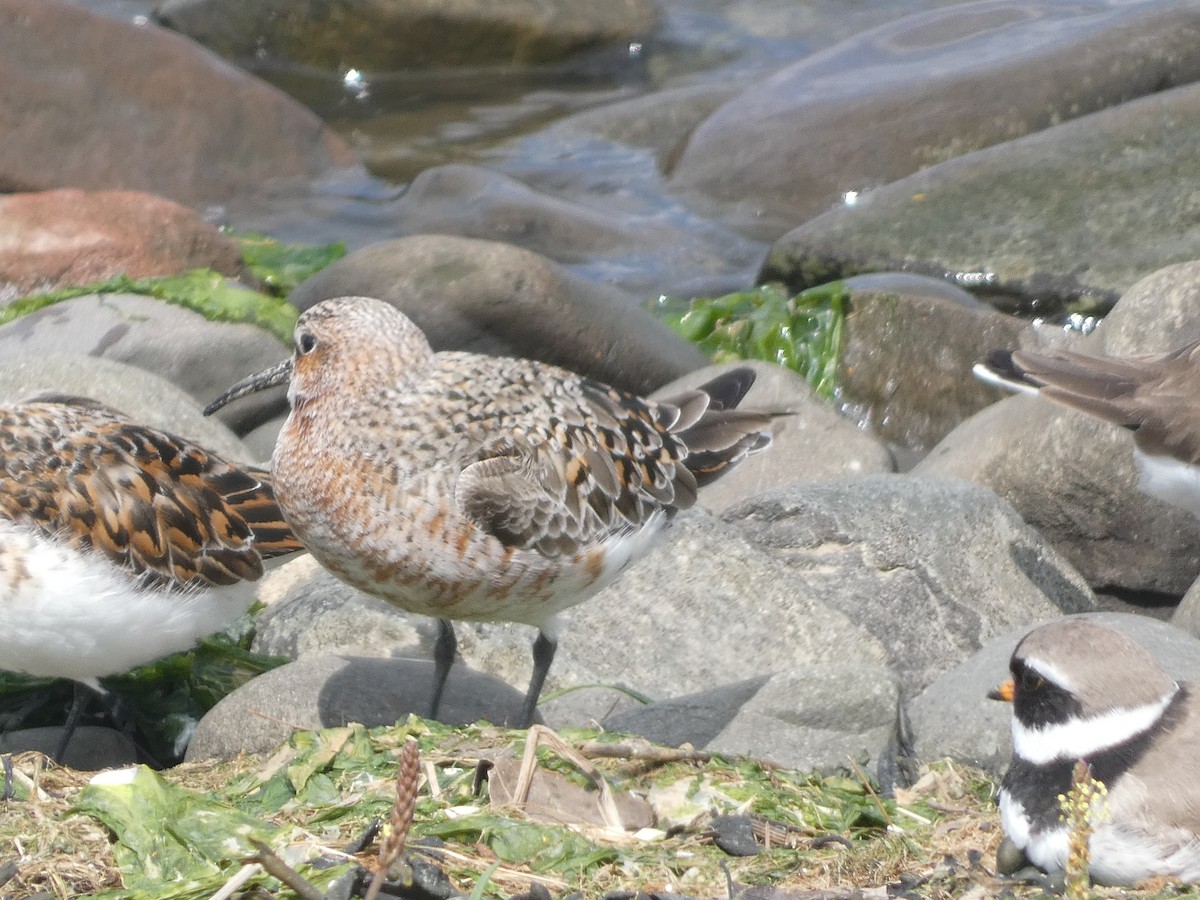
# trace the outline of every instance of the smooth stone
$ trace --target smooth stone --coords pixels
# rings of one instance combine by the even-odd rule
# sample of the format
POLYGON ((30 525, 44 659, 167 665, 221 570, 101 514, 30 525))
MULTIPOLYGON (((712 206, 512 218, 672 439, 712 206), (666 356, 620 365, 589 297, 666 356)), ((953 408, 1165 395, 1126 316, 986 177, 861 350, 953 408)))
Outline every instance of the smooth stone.
MULTIPOLYGON (((431 700, 432 664, 422 660, 332 656, 309 656, 264 673, 225 697, 202 718, 189 745, 185 759, 228 758, 242 752, 263 753, 273 750, 296 730, 313 730, 359 723, 371 728, 394 723, 413 713, 424 716, 431 700)), ((487 675, 457 664, 450 672, 438 719, 451 724, 466 724, 485 719, 499 725, 518 719, 523 694, 487 675)))
POLYGON ((867 192, 855 207, 830 210, 786 234, 774 244, 759 276, 763 280, 780 280, 795 290, 864 272, 897 269, 954 279, 999 308, 1052 316, 1070 303, 1103 313, 1139 278, 1165 265, 1200 258, 1200 239, 1185 204, 1179 202, 1179 186, 1191 177, 1200 127, 1200 85, 1188 85, 1122 104, 1006 143, 951 159, 867 192))
POLYGON ((209 268, 233 277, 241 270, 239 245, 193 211, 170 200, 137 191, 86 191, 66 189, 34 193, 10 194, 0 199, 0 305, 5 298, 52 291, 71 285, 85 285, 123 275, 134 278, 180 274, 196 268, 209 268))
MULTIPOLYGON (((668 184, 700 208, 716 213, 751 235, 768 240, 842 203, 848 192, 859 193, 859 208, 873 203, 861 193, 943 161, 1195 79, 1200 72, 1199 31, 1189 4, 1179 2, 1032 4, 1015 0, 988 0, 917 12, 815 53, 757 83, 721 107, 692 133, 668 184)), ((948 226, 976 251, 990 245, 980 230, 987 216, 978 214, 965 229, 957 218, 948 226)), ((1028 208, 1046 210, 1049 202, 1011 208, 1029 224, 1028 208)), ((912 226, 896 229, 896 244, 912 243, 912 226)), ((1077 148, 1077 159, 1097 160, 1096 155, 1077 148)))
MULTIPOLYGON (((80 725, 74 732, 68 744, 61 762, 64 766, 80 771, 95 771, 132 765, 138 762, 137 748, 127 735, 116 729, 95 725, 80 725)), ((56 726, 47 726, 0 732, 0 755, 34 751, 50 756, 56 751, 64 730, 56 726)))
POLYGON ((294 290, 288 299, 302 311, 327 298, 362 294, 387 301, 413 319, 437 350, 464 350, 500 356, 535 358, 644 395, 677 377, 708 363, 703 354, 616 290, 576 276, 542 256, 507 244, 440 235, 422 235, 377 243, 350 254, 310 278, 294 290))
POLYGON ((873 474, 893 471, 894 466, 888 450, 878 439, 839 414, 831 402, 820 397, 798 373, 772 363, 747 360, 710 366, 691 372, 656 391, 652 397, 661 400, 694 388, 733 368, 748 367, 755 371, 757 379, 740 406, 788 413, 775 419, 772 445, 766 450, 749 457, 716 482, 704 488, 699 501, 709 509, 720 510, 762 492, 790 484, 814 482, 841 476, 873 474))
MULTIPOLYGON (((1041 622, 1035 622, 997 637, 964 662, 940 676, 909 704, 908 712, 918 758, 927 761, 950 757, 982 768, 999 777, 1007 767, 1012 753, 1010 728, 1012 711, 1010 704, 987 699, 988 693, 1009 677, 1009 661, 1013 650, 1021 638, 1041 622)), ((1176 627, 1149 617, 1117 612, 1098 612, 1087 615, 1104 625, 1114 628, 1144 646, 1161 666, 1174 678, 1189 681, 1200 681, 1200 640, 1176 627)))
POLYGON ((1118 357, 1163 353, 1200 339, 1200 260, 1190 260, 1153 271, 1138 281, 1125 292, 1091 337, 1078 348, 1083 351, 1118 357))
MULTIPOLYGON (((877 475, 791 487, 760 495, 725 512, 723 518, 784 563, 792 597, 812 595, 868 631, 886 648, 886 658, 899 681, 901 698, 912 697, 943 672, 962 661, 988 641, 1014 627, 1067 613, 1095 610, 1096 599, 1078 572, 1008 505, 986 489, 965 481, 909 475, 877 475)), ((840 660, 855 659, 866 665, 873 660, 843 645, 840 660)))
POLYGON ((912 470, 924 476, 964 478, 989 488, 1006 501, 1087 579, 1096 590, 1155 595, 1160 599, 1181 596, 1200 573, 1200 523, 1192 516, 1140 491, 1131 433, 1036 396, 1013 396, 987 408, 960 424, 912 470))
POLYGON ((466 66, 524 66, 557 61, 571 53, 605 44, 623 44, 654 29, 659 15, 650 0, 615 0, 594 4, 584 0, 495 0, 449 3, 438 0, 379 0, 366 4, 352 0, 329 0, 318 7, 289 7, 289 14, 282 16, 276 0, 164 0, 157 8, 155 19, 230 58, 251 58, 262 55, 337 71, 347 68, 347 47, 353 47, 353 66, 373 72, 466 66))
POLYGON ((144 369, 100 357, 47 354, 39 356, 4 357, 0 362, 0 402, 15 402, 48 393, 87 397, 115 408, 135 422, 195 441, 199 445, 231 461, 244 462, 251 460, 251 453, 229 428, 217 418, 204 418, 196 401, 179 387, 144 369))
POLYGON ((114 185, 155 193, 189 205, 227 201, 309 182, 356 162, 349 145, 309 110, 275 88, 239 70, 185 38, 162 29, 118 21, 61 0, 5 0, 0 6, 0 117, 6 149, 0 161, 0 183, 12 192, 62 187, 106 190, 114 185))
MULTIPOLYGON (((553 193, 557 185, 541 189, 495 171, 476 166, 455 164, 428 168, 416 176, 394 207, 399 230, 406 234, 442 234, 505 242, 531 250, 584 275, 640 297, 716 295, 744 287, 753 277, 766 248, 677 206, 665 210, 662 196, 643 197, 634 189, 614 205, 612 179, 594 173, 587 182, 601 182, 594 190, 574 188, 578 195, 566 196, 553 193)), ((536 135, 540 154, 546 154, 545 143, 558 142, 561 156, 597 155, 593 141, 555 132, 536 135)), ((635 181, 638 171, 647 184, 658 179, 649 156, 623 148, 613 148, 625 159, 621 179, 635 181)))
MULTIPOLYGON (((209 320, 200 313, 147 296, 131 294, 86 295, 49 305, 0 326, 0 357, 10 359, 68 353, 83 357, 104 358, 135 366, 169 381, 186 391, 201 408, 230 385, 289 355, 290 351, 272 333, 254 325, 209 320)), ((221 410, 218 417, 236 430, 287 408, 283 388, 244 399, 221 410)))

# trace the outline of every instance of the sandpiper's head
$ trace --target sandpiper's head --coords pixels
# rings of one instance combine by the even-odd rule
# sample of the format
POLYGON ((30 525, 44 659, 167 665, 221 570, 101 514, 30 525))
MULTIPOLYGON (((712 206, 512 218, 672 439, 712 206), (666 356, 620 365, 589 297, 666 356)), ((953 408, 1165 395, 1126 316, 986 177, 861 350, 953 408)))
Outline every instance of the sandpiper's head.
POLYGON ((415 372, 433 354, 426 339, 413 322, 386 302, 368 297, 348 296, 322 301, 303 313, 297 321, 293 332, 294 352, 292 357, 231 387, 205 409, 205 414, 211 414, 233 400, 289 381, 289 401, 295 408, 317 397, 339 395, 343 386, 354 384, 401 385, 406 374, 415 372))

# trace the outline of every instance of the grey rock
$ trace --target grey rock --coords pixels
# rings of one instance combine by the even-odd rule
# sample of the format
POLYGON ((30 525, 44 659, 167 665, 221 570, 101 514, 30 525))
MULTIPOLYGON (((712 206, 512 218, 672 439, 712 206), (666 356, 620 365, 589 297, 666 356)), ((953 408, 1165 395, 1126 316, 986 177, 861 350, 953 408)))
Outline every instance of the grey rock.
MULTIPOLYGON (((1009 0, 988 0, 924 11, 857 36, 810 56, 751 87, 714 114, 692 134, 669 183, 701 208, 714 209, 751 234, 769 239, 840 203, 844 193, 899 179, 935 162, 993 145, 1108 106, 1193 80, 1200 70, 1196 49, 1200 28, 1194 9, 1185 3, 1033 5, 1009 0)), ((978 216, 969 230, 950 222, 977 251, 982 246, 978 216)), ((898 229, 897 242, 911 242, 911 227, 898 229)), ((910 211, 920 216, 920 205, 909 202, 910 211)))
POLYGON ((1140 279, 1125 292, 1091 337, 1078 349, 1114 356, 1128 356, 1168 352, 1200 337, 1200 261, 1192 260, 1161 268, 1140 279))
MULTIPOLYGON (((661 196, 647 201, 637 197, 614 205, 609 183, 571 197, 556 192, 553 185, 541 190, 497 172, 480 167, 457 164, 428 168, 416 176, 395 206, 399 229, 406 234, 446 234, 506 242, 541 254, 599 282, 605 282, 637 296, 691 296, 744 287, 759 265, 766 247, 679 208, 665 215, 661 196)), ((592 138, 581 139, 560 131, 536 137, 540 145, 553 141, 563 157, 595 152, 592 138)), ((641 158, 642 177, 647 183, 658 179, 648 153, 641 158)), ((629 169, 634 166, 632 150, 614 148, 629 169)), ((633 172, 623 171, 622 178, 634 178, 633 172)))
MULTIPOLYGON (((61 761, 63 765, 81 771, 95 771, 135 764, 138 760, 138 750, 129 737, 116 729, 93 725, 78 726, 73 734, 61 761)), ((34 751, 50 756, 56 751, 63 732, 61 727, 48 726, 0 732, 0 755, 34 751)))
POLYGON ((414 320, 437 350, 466 350, 494 355, 538 358, 622 388, 645 393, 708 362, 701 353, 614 289, 575 276, 541 256, 509 245, 441 235, 424 235, 377 243, 344 257, 297 287, 288 299, 302 310, 332 296, 365 295, 388 301, 414 320))
POLYGON ((372 72, 460 66, 526 65, 556 61, 574 51, 605 44, 619 44, 651 30, 658 20, 654 5, 644 0, 629 0, 600 4, 577 0, 558 0, 551 4, 530 0, 490 0, 486 3, 388 0, 366 4, 344 0, 330 0, 319 5, 287 6, 288 14, 282 14, 279 0, 165 0, 155 13, 159 21, 228 57, 247 58, 262 54, 334 70, 343 70, 347 64, 346 47, 354 46, 353 64, 372 72))
MULTIPOLYGON (((124 294, 81 296, 39 309, 0 327, 0 358, 13 359, 19 356, 43 357, 48 354, 62 353, 110 359, 142 368, 178 385, 203 406, 235 382, 287 356, 291 350, 270 333, 254 325, 212 321, 197 312, 147 296, 124 294)), ((234 429, 287 408, 283 388, 226 406, 218 415, 234 429)))
POLYGON ((1200 638, 1200 578, 1186 591, 1170 618, 1171 624, 1188 633, 1200 638))
MULTIPOLYGON (((334 727, 356 722, 371 727, 392 724, 412 713, 426 714, 431 696, 432 664, 427 661, 334 656, 307 656, 261 675, 222 699, 200 722, 188 748, 186 759, 224 758, 243 752, 270 752, 295 730, 334 727)), ((450 670, 439 718, 451 724, 466 724, 485 718, 498 724, 518 719, 523 694, 492 678, 459 665, 450 670)))
MULTIPOLYGON (((1011 757, 1011 705, 987 699, 985 695, 1009 677, 1008 663, 1017 642, 1035 626, 1037 621, 996 638, 963 663, 943 674, 910 703, 908 708, 917 757, 926 762, 948 756, 983 768, 997 775, 1003 773, 1011 757)), ((1169 624, 1144 616, 1113 612, 1098 612, 1089 616, 1142 644, 1173 678, 1190 681, 1200 680, 1200 640, 1169 624)))
POLYGON ((767 362, 750 360, 705 367, 675 380, 654 393, 655 399, 663 399, 695 387, 732 368, 749 367, 755 371, 757 380, 742 402, 741 407, 790 412, 775 421, 771 448, 745 460, 729 473, 703 491, 701 501, 707 508, 719 510, 762 492, 789 484, 819 481, 840 476, 874 474, 892 471, 894 467, 889 452, 880 441, 839 414, 832 404, 819 396, 800 375, 786 368, 767 362))
POLYGON ((895 736, 899 686, 887 667, 846 661, 838 665, 816 666, 777 672, 705 748, 726 754, 745 754, 803 771, 816 770, 826 773, 849 768, 852 762, 872 769, 884 757, 895 736))
POLYGON ((157 428, 192 440, 232 461, 247 462, 253 456, 221 420, 203 417, 195 400, 177 386, 146 370, 107 359, 89 356, 44 355, 10 358, 6 355, 0 363, 0 402, 18 401, 49 392, 89 397, 118 409, 135 422, 157 428))
POLYGON ((1004 396, 1003 392, 966 375, 975 363, 994 347, 1012 346, 1027 323, 992 310, 945 297, 943 288, 930 289, 924 280, 916 284, 911 277, 890 290, 886 283, 846 281, 851 291, 847 305, 842 352, 838 369, 841 402, 878 436, 904 449, 917 452, 928 450, 964 419, 1004 396))
POLYGON ((312 557, 306 554, 285 563, 262 578, 257 596, 267 607, 256 617, 253 649, 257 652, 296 659, 306 655, 389 656, 431 657, 436 635, 436 619, 410 614, 380 599, 365 593, 341 581, 321 567, 312 557))
POLYGON ((74 4, 41 0, 6 0, 0 12, 0 122, 5 135, 5 151, 0 162, 0 182, 7 191, 68 187, 104 190, 117 186, 148 191, 191 205, 226 201, 235 197, 262 197, 266 188, 286 183, 290 190, 355 162, 349 146, 308 109, 275 88, 231 66, 181 36, 110 19, 74 4), (68 148, 64 135, 75 136, 68 148))
POLYGON ((692 694, 628 708, 604 719, 603 724, 606 731, 636 734, 662 745, 676 747, 686 744, 703 749, 734 720, 739 712, 773 676, 761 675, 754 678, 692 694))
POLYGON ((987 487, 1006 500, 1081 572, 1094 589, 1180 596, 1200 573, 1200 524, 1188 514, 1140 492, 1130 433, 1037 397, 1016 396, 1004 400, 966 420, 933 449, 913 471, 922 475, 964 478, 987 487))
MULTIPOLYGON (((813 596, 870 632, 884 648, 904 698, 912 697, 937 676, 1007 629, 1064 613, 1094 610, 1096 600, 1080 575, 1006 504, 989 491, 964 481, 912 476, 878 475, 782 489, 759 496, 727 511, 723 518, 784 564, 792 597, 813 596)), ((844 645, 842 659, 872 660, 844 645)))
POLYGON ((953 273, 995 305, 1049 315, 1073 301, 1103 311, 1147 271, 1200 257, 1200 243, 1179 200, 1178 186, 1191 176, 1200 118, 1200 86, 1190 85, 1129 102, 983 150, 956 157, 870 191, 857 207, 827 211, 776 241, 759 276, 765 280, 782 280, 795 290, 860 272, 899 269, 937 276, 953 273))

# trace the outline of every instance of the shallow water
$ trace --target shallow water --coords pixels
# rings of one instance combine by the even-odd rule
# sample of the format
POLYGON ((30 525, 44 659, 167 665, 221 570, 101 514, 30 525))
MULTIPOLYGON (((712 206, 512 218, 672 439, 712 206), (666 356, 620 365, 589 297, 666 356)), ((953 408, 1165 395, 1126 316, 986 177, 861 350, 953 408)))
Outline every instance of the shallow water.
MULTIPOLYGON (((767 248, 691 210, 664 192, 658 162, 650 151, 604 140, 547 132, 547 127, 573 114, 605 104, 679 86, 727 85, 760 77, 860 31, 921 10, 954 4, 948 0, 816 0, 667 0, 659 32, 644 43, 583 56, 553 67, 391 72, 325 72, 268 59, 239 61, 248 69, 296 97, 319 114, 357 149, 369 176, 342 173, 304 197, 286 193, 241 207, 208 210, 209 217, 243 229, 262 230, 294 243, 345 242, 351 249, 408 233, 395 208, 408 182, 425 168, 458 162, 484 166, 515 178, 533 188, 639 226, 675 235, 659 247, 630 242, 626 249, 564 262, 573 270, 650 298, 667 289, 677 294, 718 292, 749 286, 767 248)), ((102 13, 129 20, 152 15, 154 0, 76 0, 102 13)))

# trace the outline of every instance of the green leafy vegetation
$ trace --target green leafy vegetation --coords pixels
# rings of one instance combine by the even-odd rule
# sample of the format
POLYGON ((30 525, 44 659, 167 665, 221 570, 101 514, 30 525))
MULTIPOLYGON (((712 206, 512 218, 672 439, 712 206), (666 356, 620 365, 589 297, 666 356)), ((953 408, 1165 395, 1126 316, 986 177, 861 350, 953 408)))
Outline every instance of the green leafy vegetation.
MULTIPOLYGON (((791 890, 834 885, 884 885, 908 876, 921 882, 920 895, 935 898, 959 896, 987 873, 966 864, 967 856, 996 843, 996 810, 978 774, 945 764, 902 799, 883 799, 857 768, 832 776, 790 771, 754 761, 655 748, 641 739, 591 731, 571 732, 567 748, 588 757, 614 791, 645 798, 657 817, 653 827, 625 830, 588 824, 584 815, 598 792, 554 793, 553 821, 537 817, 536 808, 507 805, 490 798, 486 767, 521 758, 530 734, 481 725, 453 728, 411 717, 404 724, 372 730, 356 725, 297 733, 271 756, 186 765, 159 774, 143 768, 99 784, 63 769, 39 769, 41 758, 31 753, 17 758, 17 796, 0 819, 0 848, 22 843, 19 883, 4 890, 50 890, 56 896, 87 895, 114 900, 209 898, 236 875, 254 896, 289 898, 296 895, 260 867, 245 868, 257 859, 252 838, 263 842, 300 877, 323 891, 359 863, 371 868, 378 848, 371 845, 346 854, 375 820, 387 820, 396 800, 397 761, 409 735, 417 740, 423 765, 409 845, 411 858, 431 861, 462 893, 504 898, 540 882, 556 897, 577 889, 590 900, 617 889, 670 891, 702 897, 727 894, 728 885, 769 885, 791 890), (757 856, 729 857, 711 840, 712 815, 747 814, 765 829, 757 856), (36 799, 31 784, 47 788, 36 799)), ((540 749, 536 778, 555 782, 566 757, 540 749)))
POLYGON ((300 246, 284 244, 266 235, 253 232, 229 232, 230 236, 238 242, 246 268, 277 296, 286 296, 299 284, 314 274, 345 255, 347 247, 340 242, 316 246, 300 246))
POLYGON ((290 344, 292 332, 298 313, 284 298, 298 283, 345 255, 345 246, 340 243, 312 247, 287 245, 256 233, 235 234, 231 236, 238 241, 247 270, 269 290, 269 294, 256 291, 210 269, 195 269, 181 275, 145 278, 116 277, 91 284, 67 287, 56 291, 24 297, 0 308, 0 325, 59 302, 86 295, 128 293, 149 296, 192 310, 214 321, 255 324, 273 333, 285 344, 290 344))
POLYGON ((744 359, 758 359, 773 362, 799 372, 823 397, 834 398, 837 388, 837 369, 841 351, 845 312, 846 293, 840 282, 832 282, 790 297, 780 286, 770 285, 721 297, 683 301, 663 297, 654 303, 655 313, 685 338, 695 343, 716 362, 744 359))

